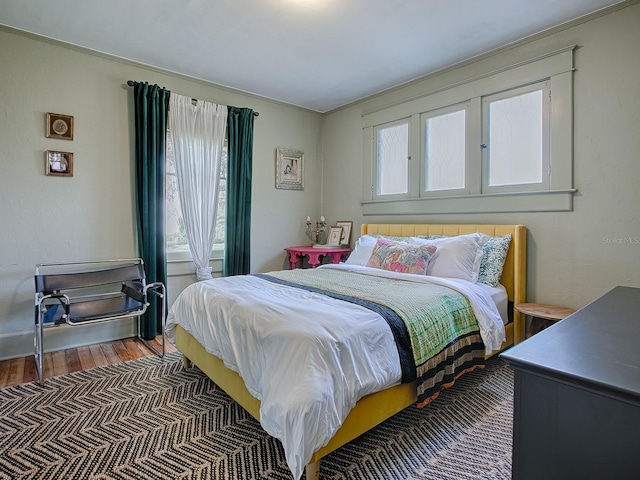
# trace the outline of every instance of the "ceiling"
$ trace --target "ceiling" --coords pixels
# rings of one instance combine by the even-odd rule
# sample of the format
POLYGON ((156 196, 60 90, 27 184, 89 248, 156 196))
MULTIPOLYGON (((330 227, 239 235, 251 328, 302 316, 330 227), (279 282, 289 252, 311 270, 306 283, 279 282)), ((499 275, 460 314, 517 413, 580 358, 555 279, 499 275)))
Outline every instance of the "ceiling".
POLYGON ((181 0, 0 0, 0 24, 94 50, 320 112, 326 112, 428 74, 617 3, 621 0, 181 0))

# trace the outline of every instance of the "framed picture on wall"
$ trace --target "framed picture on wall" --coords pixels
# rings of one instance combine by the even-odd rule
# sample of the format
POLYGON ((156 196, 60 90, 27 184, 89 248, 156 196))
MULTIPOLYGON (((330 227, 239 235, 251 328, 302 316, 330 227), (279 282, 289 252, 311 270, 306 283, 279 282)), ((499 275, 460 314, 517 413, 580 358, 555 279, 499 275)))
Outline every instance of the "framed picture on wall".
POLYGON ((293 150, 285 148, 276 148, 276 189, 300 190, 304 190, 304 152, 293 150))
POLYGON ((353 222, 351 221, 336 221, 336 226, 342 227, 342 232, 340 240, 340 245, 348 247, 350 244, 351 238, 351 234, 353 222))
POLYGON ((74 136, 74 116, 51 113, 46 113, 46 138, 52 138, 69 140, 73 140, 74 136))
POLYGON ((45 167, 46 175, 55 176, 73 176, 73 153, 69 152, 47 151, 45 157, 45 167))

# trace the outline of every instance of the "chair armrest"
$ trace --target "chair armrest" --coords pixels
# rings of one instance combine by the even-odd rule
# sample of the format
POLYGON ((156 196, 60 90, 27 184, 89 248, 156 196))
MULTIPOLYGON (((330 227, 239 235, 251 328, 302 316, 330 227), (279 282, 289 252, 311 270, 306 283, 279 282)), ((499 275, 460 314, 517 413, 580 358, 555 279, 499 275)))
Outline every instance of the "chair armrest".
POLYGON ((161 282, 155 282, 145 286, 144 289, 145 295, 147 291, 148 291, 161 298, 164 298, 165 294, 165 285, 161 282))
MULTIPOLYGON (((44 295, 40 294, 36 294, 36 314, 37 316, 39 311, 46 318, 48 309, 55 307, 53 311, 55 311, 59 306, 55 304, 48 307, 44 302, 47 300, 53 299, 58 301, 61 307, 63 307, 64 311, 59 320, 62 323, 64 323, 69 315, 70 311, 70 299, 66 294, 54 293, 44 295)), ((58 324, 58 321, 55 322, 58 324)))
POLYGON ((49 299, 53 299, 58 300, 61 304, 66 306, 67 310, 70 303, 69 296, 65 294, 57 293, 47 293, 46 295, 40 294, 36 294, 36 305, 42 304, 45 300, 49 299))
POLYGON ((127 283, 123 283, 121 288, 121 292, 137 301, 142 304, 146 304, 146 290, 141 289, 136 287, 135 284, 127 283))

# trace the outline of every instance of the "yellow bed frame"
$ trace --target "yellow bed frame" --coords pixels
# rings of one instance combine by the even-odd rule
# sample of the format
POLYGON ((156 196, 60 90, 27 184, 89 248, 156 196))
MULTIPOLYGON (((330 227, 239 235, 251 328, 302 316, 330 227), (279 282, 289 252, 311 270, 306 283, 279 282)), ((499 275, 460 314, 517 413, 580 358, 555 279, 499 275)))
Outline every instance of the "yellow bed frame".
MULTIPOLYGON (((506 326, 506 340, 496 353, 524 339, 525 335, 524 317, 512 306, 526 301, 526 227, 522 225, 421 224, 364 224, 361 228, 361 234, 378 234, 394 236, 441 235, 453 236, 477 232, 493 235, 513 235, 500 282, 507 290, 513 321, 506 326)), ((319 479, 320 459, 409 406, 417 401, 416 382, 405 384, 401 384, 364 397, 358 401, 347 417, 342 426, 328 443, 314 454, 306 468, 306 480, 319 479)), ((233 399, 259 421, 260 402, 248 392, 241 377, 236 373, 226 368, 221 360, 205 351, 198 341, 178 325, 175 334, 176 347, 183 353, 185 368, 189 368, 192 363, 196 365, 233 399)))

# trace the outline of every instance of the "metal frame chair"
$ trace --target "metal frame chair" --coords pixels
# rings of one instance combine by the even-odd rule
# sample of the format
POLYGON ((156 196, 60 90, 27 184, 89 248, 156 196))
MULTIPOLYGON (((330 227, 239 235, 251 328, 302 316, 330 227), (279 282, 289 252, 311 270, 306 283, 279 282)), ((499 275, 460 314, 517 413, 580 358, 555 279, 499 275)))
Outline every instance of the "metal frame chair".
POLYGON ((137 337, 158 356, 163 357, 165 353, 166 289, 162 282, 147 284, 143 260, 139 258, 98 261, 40 264, 36 265, 35 282, 35 322, 34 341, 35 357, 39 382, 44 385, 43 360, 43 332, 44 328, 67 324, 73 326, 120 319, 130 317, 137 317, 137 337), (162 324, 162 353, 140 336, 141 317, 147 310, 149 304, 149 294, 157 296, 161 304, 162 324))

